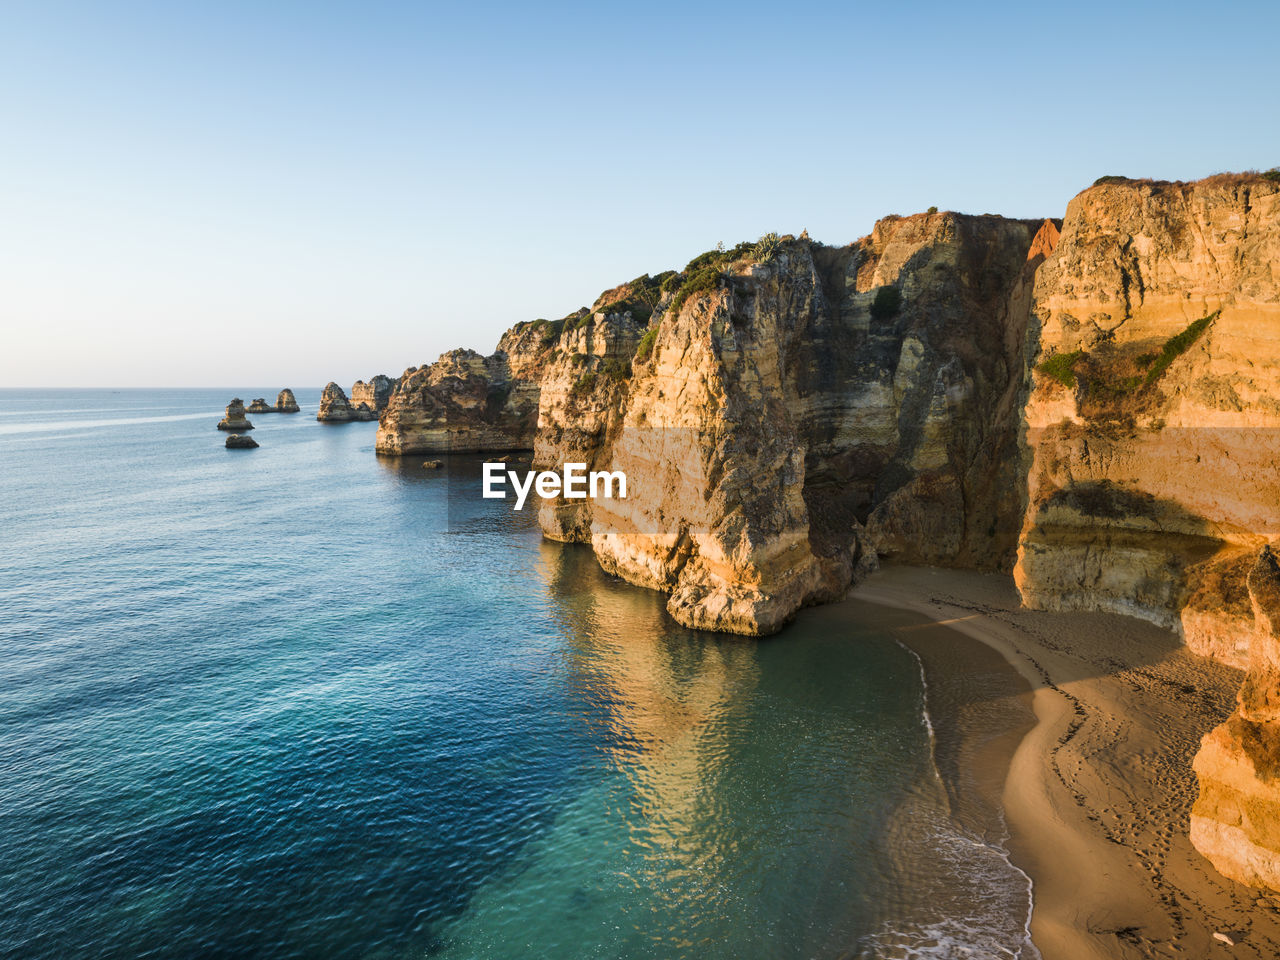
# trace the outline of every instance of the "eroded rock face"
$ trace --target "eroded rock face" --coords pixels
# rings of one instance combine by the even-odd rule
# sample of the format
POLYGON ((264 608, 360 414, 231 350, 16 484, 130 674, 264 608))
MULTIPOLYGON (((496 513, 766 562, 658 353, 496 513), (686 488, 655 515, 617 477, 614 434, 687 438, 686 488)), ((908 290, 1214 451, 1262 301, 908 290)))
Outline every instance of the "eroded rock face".
POLYGON ((1026 409, 1029 502, 1015 573, 1024 600, 1030 607, 1099 609, 1137 615, 1185 633, 1191 646, 1239 665, 1249 642, 1240 635, 1240 602, 1206 592, 1199 583, 1240 552, 1250 553, 1277 534, 1280 494, 1280 282, 1280 184, 1249 176, 1223 176, 1191 184, 1130 182, 1096 186, 1071 201, 1057 246, 1038 272, 1029 348, 1035 351, 1034 383, 1026 409))
POLYGON ((400 378, 392 378, 380 374, 371 378, 368 382, 358 381, 352 386, 350 401, 353 406, 365 405, 377 415, 385 409, 392 394, 398 387, 400 378))
POLYGON ((288 388, 284 388, 278 395, 276 402, 276 412, 285 413, 297 413, 300 409, 293 391, 288 388))
POLYGON ((452 350, 428 366, 406 369, 381 418, 376 443, 378 453, 393 455, 452 452, 495 452, 533 449, 536 426, 540 376, 553 345, 531 324, 522 324, 503 335, 494 354, 487 358, 471 350, 452 350))
POLYGON ((340 386, 335 382, 329 382, 323 390, 316 419, 323 422, 345 422, 359 419, 348 398, 340 386))
POLYGON ((267 405, 265 398, 255 398, 247 408, 247 412, 258 413, 268 413, 275 412, 273 408, 267 405))
POLYGON ((253 425, 247 420, 244 402, 239 398, 234 398, 225 409, 225 416, 217 425, 218 429, 231 432, 242 431, 248 431, 254 429, 253 425))
POLYGON ((1222 874, 1246 884, 1280 891, 1280 564, 1271 548, 1262 548, 1248 573, 1247 586, 1255 634, 1249 653, 1248 668, 1232 717, 1205 737, 1193 764, 1200 781, 1200 792, 1191 814, 1191 840, 1222 874))
POLYGON ((539 518, 548 537, 589 541, 603 567, 633 582, 670 592, 671 615, 689 626, 751 634, 775 632, 803 605, 837 598, 882 552, 912 560, 997 568, 1011 564, 1021 510, 1018 477, 1018 396, 1024 382, 1023 329, 1030 294, 1028 252, 1041 223, 944 214, 882 220, 870 238, 836 250, 802 239, 784 238, 771 246, 722 254, 701 292, 682 297, 679 283, 669 285, 630 377, 615 386, 597 377, 589 391, 565 398, 576 369, 554 366, 556 387, 544 386, 537 459, 544 466, 574 460, 627 474, 628 499, 544 503, 539 518))
POLYGON ((251 437, 245 435, 235 434, 231 434, 226 438, 225 445, 226 449, 251 449, 258 448, 259 444, 251 437))

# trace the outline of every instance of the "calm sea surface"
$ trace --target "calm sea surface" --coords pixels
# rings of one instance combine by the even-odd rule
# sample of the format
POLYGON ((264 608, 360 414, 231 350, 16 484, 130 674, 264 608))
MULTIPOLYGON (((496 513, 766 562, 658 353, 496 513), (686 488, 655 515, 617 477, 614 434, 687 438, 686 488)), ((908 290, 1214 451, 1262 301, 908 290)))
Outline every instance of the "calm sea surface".
POLYGON ((586 549, 542 542, 532 517, 479 497, 478 468, 460 461, 445 474, 374 456, 375 424, 322 425, 313 420, 319 390, 297 390, 303 414, 251 416, 260 450, 227 452, 215 424, 230 396, 274 398, 277 388, 252 390, 0 391, 0 955, 20 957, 147 957, 746 958, 836 958, 842 956, 1024 956, 1028 885, 993 842, 956 827, 936 770, 919 663, 890 633, 841 607, 810 611, 777 639, 759 642, 686 631, 665 616, 662 597, 606 577, 586 549))

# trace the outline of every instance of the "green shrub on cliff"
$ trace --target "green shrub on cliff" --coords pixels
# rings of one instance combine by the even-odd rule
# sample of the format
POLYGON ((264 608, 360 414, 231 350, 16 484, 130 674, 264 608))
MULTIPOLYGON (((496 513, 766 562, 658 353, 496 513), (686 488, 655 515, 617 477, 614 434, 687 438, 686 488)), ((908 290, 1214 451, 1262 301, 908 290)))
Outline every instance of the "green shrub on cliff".
POLYGON ((760 237, 758 241, 752 250, 752 258, 760 262, 765 262, 776 252, 781 242, 779 235, 775 232, 770 232, 760 237))
POLYGON ((870 313, 873 320, 880 321, 887 320, 898 314, 900 310, 902 301, 901 293, 895 286, 887 285, 879 288, 870 307, 870 313))
POLYGON ((1149 384, 1155 381, 1170 365, 1177 357, 1186 352, 1203 333, 1218 315, 1220 311, 1215 312, 1193 322, 1183 331, 1167 340, 1159 354, 1155 356, 1145 378, 1145 383, 1149 384))
POLYGON ((619 358, 611 357, 605 361, 602 368, 605 375, 615 382, 621 382, 630 378, 632 373, 631 364, 619 358))
POLYGON ((1270 181, 1280 181, 1280 167, 1274 167, 1262 174, 1263 178, 1270 181))
POLYGON ((673 298, 670 307, 670 311, 673 315, 678 313, 684 304, 690 297, 713 290, 719 286, 723 271, 718 264, 700 268, 692 274, 683 282, 673 298))
POLYGON ((588 394, 594 389, 597 379, 597 374, 594 372, 588 372, 578 379, 570 390, 570 396, 576 400, 588 394))
POLYGON ((635 355, 636 362, 643 362, 647 360, 653 349, 658 333, 658 327, 655 326, 646 331, 640 340, 635 355))
POLYGON ((1084 350, 1078 350, 1067 353, 1058 353, 1048 358, 1036 367, 1039 372, 1058 381, 1068 388, 1074 388, 1077 382, 1073 367, 1084 355, 1084 350))
POLYGON ((1124 176, 1114 175, 1105 175, 1094 181, 1093 186, 1112 184, 1121 184, 1129 182, 1130 178, 1124 176))

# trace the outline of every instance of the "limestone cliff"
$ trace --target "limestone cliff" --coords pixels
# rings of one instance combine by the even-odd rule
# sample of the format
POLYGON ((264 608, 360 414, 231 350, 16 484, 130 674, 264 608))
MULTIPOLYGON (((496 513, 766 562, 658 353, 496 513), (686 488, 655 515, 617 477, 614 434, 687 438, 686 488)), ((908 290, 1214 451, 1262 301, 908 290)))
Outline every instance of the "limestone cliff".
POLYGON ((284 388, 278 395, 276 402, 276 412, 285 413, 297 413, 300 409, 293 391, 288 388, 284 388))
POLYGON ((682 270, 624 283, 564 320, 520 324, 505 334, 492 356, 455 350, 428 367, 408 369, 388 401, 378 431, 378 451, 390 454, 533 449, 539 467, 574 462, 627 474, 627 498, 544 502, 538 516, 547 537, 589 543, 603 567, 635 583, 667 591, 670 614, 686 625, 753 635, 777 630, 802 605, 836 598, 881 555, 919 563, 1011 570, 1028 607, 1108 610, 1139 616, 1182 632, 1192 649, 1249 670, 1235 717, 1207 737, 1196 764, 1203 790, 1193 820, 1193 840, 1227 876, 1280 890, 1280 638, 1280 574, 1266 544, 1280 536, 1280 185, 1269 175, 1222 176, 1194 183, 1160 183, 1109 177, 1072 199, 1063 222, 937 213, 881 219, 869 237, 840 249, 777 235, 698 256, 682 270))
POLYGON ((1017 470, 1018 397, 1023 385, 1023 329, 1030 290, 1029 250, 1043 223, 945 214, 881 220, 870 237, 846 248, 829 248, 802 238, 772 238, 696 258, 681 274, 666 278, 656 318, 619 389, 599 379, 572 404, 563 401, 568 374, 544 394, 537 460, 542 464, 578 460, 627 473, 627 501, 559 501, 540 512, 545 533, 555 538, 589 540, 604 567, 631 581, 670 591, 669 612, 688 625, 744 633, 774 632, 804 604, 838 597, 879 551, 912 560, 999 568, 1011 564, 1021 510, 1017 470))
POLYGON ((1280 890, 1280 779, 1280 694, 1277 690, 1280 612, 1274 556, 1261 548, 1280 531, 1280 182, 1257 176, 1221 176, 1190 184, 1107 179, 1076 197, 1068 208, 1059 242, 1038 273, 1028 343, 1035 373, 1025 412, 1028 505, 1014 575, 1027 606, 1110 610, 1139 616, 1182 632, 1189 648, 1248 670, 1235 717, 1206 737, 1195 763, 1202 789, 1192 817, 1192 841, 1224 874, 1244 882, 1280 890))
POLYGON ((503 335, 494 354, 486 358, 472 350, 456 350, 443 354, 434 364, 405 370, 380 419, 376 442, 377 453, 395 455, 446 452, 465 452, 529 450, 534 446, 540 377, 554 340, 539 324, 522 324, 503 335))
POLYGON ((224 431, 233 432, 246 431, 254 429, 253 425, 247 420, 244 402, 239 398, 235 398, 225 407, 225 417, 218 423, 217 428, 224 431))
POLYGON ((330 382, 324 387, 318 410, 316 419, 323 422, 371 421, 377 419, 376 415, 367 403, 352 403, 337 382, 330 382))
POLYGON ((1038 272, 1028 349, 1034 353, 1034 382, 1026 408, 1029 502, 1014 576, 1029 607, 1102 609, 1130 613, 1184 631, 1192 648, 1241 662, 1243 649, 1226 652, 1241 603, 1195 587, 1206 577, 1217 580, 1223 564, 1276 536, 1280 499, 1280 257, 1280 183, 1253 176, 1222 176, 1192 184, 1127 181, 1102 183, 1076 197, 1068 207, 1059 243, 1038 272))
POLYGON ((380 374, 371 378, 368 382, 362 381, 357 381, 353 384, 350 395, 350 402, 353 407, 358 407, 362 404, 377 414, 381 414, 385 409, 393 392, 399 387, 399 379, 380 374))
POLYGON ((1200 781, 1200 793, 1191 813, 1191 840, 1222 874, 1244 883, 1280 891, 1280 564, 1271 549, 1262 548, 1248 573, 1247 584, 1255 637, 1250 646, 1246 678, 1238 696, 1237 709, 1227 721, 1206 736, 1193 764, 1200 781))

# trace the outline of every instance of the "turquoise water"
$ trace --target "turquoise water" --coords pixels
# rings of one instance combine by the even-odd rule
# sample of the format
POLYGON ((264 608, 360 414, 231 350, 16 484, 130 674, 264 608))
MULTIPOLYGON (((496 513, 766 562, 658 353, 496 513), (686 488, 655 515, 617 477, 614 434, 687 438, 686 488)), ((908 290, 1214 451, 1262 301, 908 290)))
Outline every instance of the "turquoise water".
POLYGON ((605 577, 586 549, 542 542, 530 516, 469 494, 457 477, 374 456, 375 424, 321 425, 313 419, 318 390, 297 390, 303 414, 253 416, 260 450, 226 451, 214 426, 233 391, 69 391, 0 391, 0 531, 0 954, 25 957, 224 957, 673 958, 1017 955, 1026 926, 1027 884, 996 848, 956 832, 934 767, 919 664, 889 633, 836 607, 810 612, 776 640, 757 642, 685 631, 666 617, 660 596, 605 577))

